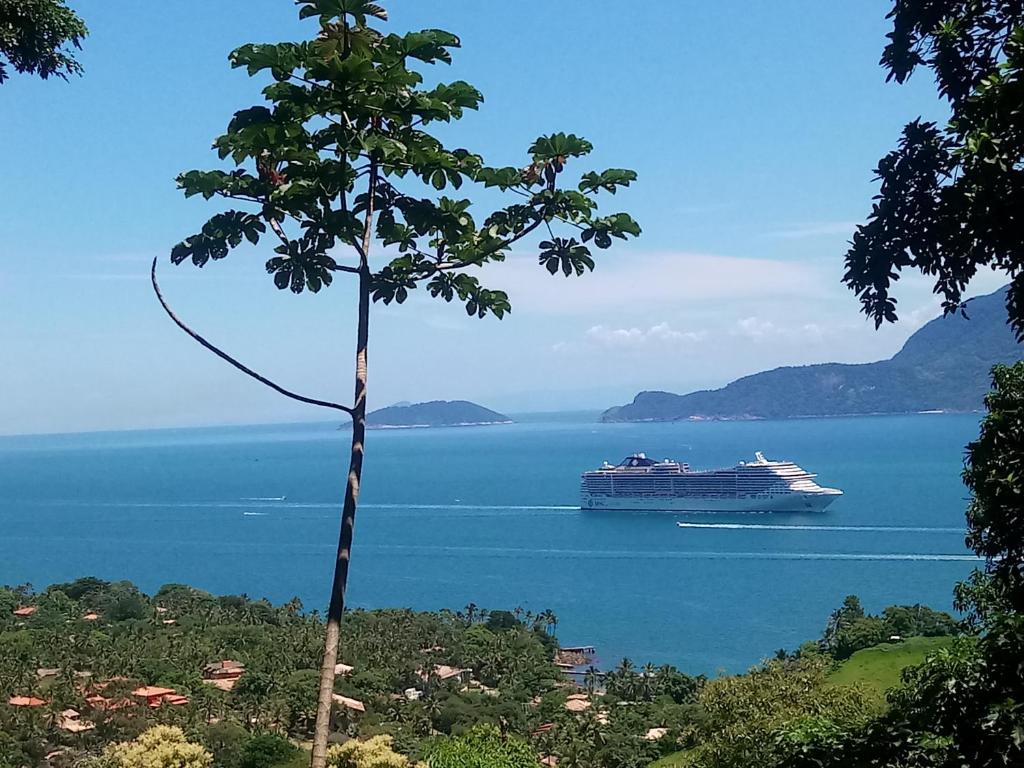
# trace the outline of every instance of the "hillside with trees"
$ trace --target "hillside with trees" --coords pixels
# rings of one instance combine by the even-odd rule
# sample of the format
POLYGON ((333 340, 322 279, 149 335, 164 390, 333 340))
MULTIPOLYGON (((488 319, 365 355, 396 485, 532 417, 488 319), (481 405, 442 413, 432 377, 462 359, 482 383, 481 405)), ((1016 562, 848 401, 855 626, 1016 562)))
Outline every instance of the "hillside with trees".
MULTIPOLYGON (((336 672, 328 763, 353 768, 410 768, 419 760, 437 768, 463 768, 468 753, 492 756, 479 765, 533 768, 539 761, 599 768, 641 767, 679 751, 702 757, 696 765, 723 765, 758 741, 755 753, 767 765, 789 751, 772 745, 771 734, 795 731, 812 714, 848 728, 864 723, 878 710, 877 695, 857 684, 837 685, 829 676, 849 655, 894 634, 939 635, 958 629, 950 616, 919 606, 893 606, 871 617, 853 595, 832 615, 822 638, 768 661, 745 674, 707 680, 667 666, 635 665, 627 659, 606 670, 590 667, 568 676, 554 631, 558 619, 549 611, 489 611, 470 604, 460 611, 425 613, 400 609, 346 612, 342 627, 347 641, 336 672)), ((293 600, 281 606, 243 596, 217 596, 175 583, 148 597, 129 582, 109 582, 89 577, 34 592, 28 585, 0 589, 0 767, 11 768, 96 764, 97 768, 135 768, 144 755, 169 755, 158 767, 295 768, 309 763, 307 748, 315 722, 322 617, 293 600)))
POLYGON ((960 412, 980 410, 989 385, 989 373, 993 365, 1024 359, 1024 346, 1018 343, 1006 321, 1007 287, 966 302, 963 313, 937 317, 913 334, 896 355, 887 360, 864 364, 831 363, 780 368, 743 377, 722 388, 679 395, 666 392, 640 392, 631 404, 610 408, 602 414, 601 421, 667 421, 687 419, 775 419, 801 417, 911 413, 936 410, 960 412))

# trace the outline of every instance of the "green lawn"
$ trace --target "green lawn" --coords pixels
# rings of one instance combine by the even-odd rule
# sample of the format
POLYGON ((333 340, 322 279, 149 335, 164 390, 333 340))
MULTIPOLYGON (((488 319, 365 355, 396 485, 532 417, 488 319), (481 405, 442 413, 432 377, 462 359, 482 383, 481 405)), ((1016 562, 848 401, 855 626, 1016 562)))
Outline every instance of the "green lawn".
POLYGON ((663 757, 649 765, 648 768, 677 768, 686 764, 686 758, 691 750, 682 750, 663 757))
POLYGON ((877 694, 880 701, 884 701, 884 692, 900 683, 902 670, 907 667, 921 663, 929 653, 950 646, 954 638, 948 637, 913 637, 897 643, 885 643, 856 652, 828 677, 833 684, 842 685, 859 683, 867 687, 877 694))

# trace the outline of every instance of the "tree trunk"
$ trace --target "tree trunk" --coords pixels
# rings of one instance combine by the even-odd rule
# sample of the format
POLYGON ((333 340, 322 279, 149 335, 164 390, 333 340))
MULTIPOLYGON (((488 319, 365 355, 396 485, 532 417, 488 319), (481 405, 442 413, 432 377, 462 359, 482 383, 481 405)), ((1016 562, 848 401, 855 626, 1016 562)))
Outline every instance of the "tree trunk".
POLYGON ((359 273, 359 295, 356 358, 355 393, 352 421, 352 434, 350 464, 344 501, 333 583, 328 611, 313 744, 311 768, 325 768, 327 745, 331 721, 332 701, 341 621, 343 614, 356 510, 360 486, 364 449, 366 405, 367 351, 370 287, 370 271, 364 263, 359 273))

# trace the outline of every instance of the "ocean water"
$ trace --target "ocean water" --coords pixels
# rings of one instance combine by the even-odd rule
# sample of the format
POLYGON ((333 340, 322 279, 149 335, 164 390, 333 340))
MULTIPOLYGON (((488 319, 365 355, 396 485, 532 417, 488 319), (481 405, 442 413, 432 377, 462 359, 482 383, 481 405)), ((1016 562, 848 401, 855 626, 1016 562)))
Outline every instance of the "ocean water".
MULTIPOLYGON (((918 601, 949 610, 953 585, 979 564, 963 544, 966 491, 960 482, 964 445, 978 433, 976 415, 930 415, 784 421, 598 425, 592 415, 525 417, 510 426, 369 432, 361 509, 357 519, 349 603, 366 607, 461 608, 466 605, 555 611, 563 644, 595 644, 604 666, 628 656, 637 662, 673 663, 690 672, 740 671, 773 653, 819 635, 829 613, 849 593, 858 593, 868 609, 918 601), (706 467, 729 465, 761 449, 770 458, 791 459, 847 494, 823 513, 755 515, 581 512, 577 507, 579 472, 640 450, 706 467)), ((38 587, 84 575, 133 580, 149 592, 168 582, 185 582, 219 593, 244 593, 281 602, 297 594, 309 609, 326 605, 347 457, 348 434, 329 424, 0 438, 0 583, 33 583, 38 587)))

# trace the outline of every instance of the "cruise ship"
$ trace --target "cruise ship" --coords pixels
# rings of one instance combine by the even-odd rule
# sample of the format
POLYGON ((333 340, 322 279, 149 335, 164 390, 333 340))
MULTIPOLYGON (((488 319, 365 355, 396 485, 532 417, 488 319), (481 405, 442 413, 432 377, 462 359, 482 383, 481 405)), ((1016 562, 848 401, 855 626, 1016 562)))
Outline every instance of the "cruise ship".
POLYGON ((606 463, 599 469, 582 473, 581 509, 716 512, 791 512, 822 511, 843 493, 839 489, 818 486, 813 475, 790 461, 769 461, 758 451, 753 462, 741 462, 732 467, 712 470, 692 470, 688 464, 670 460, 654 461, 641 452, 628 457, 616 466, 606 463))

